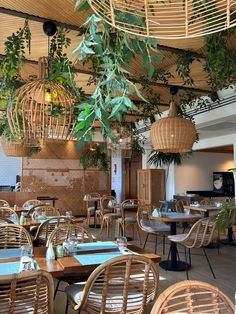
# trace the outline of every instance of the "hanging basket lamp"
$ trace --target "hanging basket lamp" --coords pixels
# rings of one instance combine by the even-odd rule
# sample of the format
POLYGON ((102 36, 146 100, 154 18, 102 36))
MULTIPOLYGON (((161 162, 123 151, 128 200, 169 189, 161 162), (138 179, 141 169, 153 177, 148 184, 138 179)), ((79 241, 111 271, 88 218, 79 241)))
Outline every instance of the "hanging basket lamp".
POLYGON ((188 152, 192 151, 192 147, 196 139, 196 129, 194 124, 190 120, 177 116, 176 106, 172 100, 170 108, 168 117, 159 119, 159 120, 152 124, 151 129, 151 139, 154 149, 160 152, 171 153, 181 153, 188 152))
POLYGON ((74 132, 75 120, 73 115, 74 111, 74 98, 70 92, 62 85, 56 82, 47 80, 45 77, 47 77, 45 67, 47 64, 47 59, 44 57, 39 59, 39 75, 40 79, 30 82, 24 85, 15 92, 14 101, 9 106, 7 110, 7 116, 12 135, 22 133, 25 139, 54 140, 70 140, 74 139, 74 132))
POLYGON ((10 142, 6 139, 2 137, 1 140, 1 146, 3 151, 6 156, 17 157, 25 157, 29 156, 31 147, 27 145, 25 145, 21 142, 10 142))
POLYGON ((198 0, 171 0, 165 1, 143 0, 130 0, 126 1, 120 0, 88 0, 91 7, 98 15, 111 25, 116 28, 135 35, 167 39, 175 39, 202 36, 227 29, 236 25, 235 10, 236 9, 235 0, 210 0, 206 1, 198 0))

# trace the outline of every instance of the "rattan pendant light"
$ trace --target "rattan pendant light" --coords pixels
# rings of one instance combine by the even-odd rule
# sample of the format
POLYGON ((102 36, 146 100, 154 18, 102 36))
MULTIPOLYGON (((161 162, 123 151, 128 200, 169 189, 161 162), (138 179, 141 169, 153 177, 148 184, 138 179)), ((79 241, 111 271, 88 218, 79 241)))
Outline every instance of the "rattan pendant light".
POLYGON ((177 116, 177 112, 175 102, 171 101, 168 117, 160 119, 153 123, 151 127, 151 139, 154 149, 160 152, 171 153, 181 153, 188 152, 192 151, 192 147, 196 139, 196 129, 194 124, 190 120, 177 116))
POLYGON ((236 25, 236 20, 235 16, 236 4, 235 0, 176 0, 161 1, 153 0, 88 0, 89 4, 96 13, 114 27, 127 32, 137 35, 159 38, 172 39, 194 37, 205 35, 223 30, 232 27, 236 25))
POLYGON ((70 140, 74 139, 74 132, 75 120, 73 115, 74 109, 74 98, 70 92, 62 85, 54 81, 48 80, 48 60, 45 56, 39 59, 39 79, 35 80, 24 85, 16 91, 14 100, 8 108, 7 113, 8 121, 12 134, 22 134, 26 140, 38 139, 39 140, 70 140))

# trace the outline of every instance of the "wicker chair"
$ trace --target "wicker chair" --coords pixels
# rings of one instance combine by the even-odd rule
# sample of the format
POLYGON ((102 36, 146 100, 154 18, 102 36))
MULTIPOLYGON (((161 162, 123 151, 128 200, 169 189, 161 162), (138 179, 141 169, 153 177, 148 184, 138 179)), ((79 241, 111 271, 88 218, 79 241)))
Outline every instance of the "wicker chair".
POLYGON ((68 297, 69 302, 76 311, 78 310, 85 311, 85 313, 111 313, 115 314, 126 313, 137 313, 141 314, 145 312, 146 305, 154 300, 157 296, 159 283, 159 275, 157 267, 151 260, 143 256, 133 255, 125 255, 111 259, 97 267, 90 276, 85 285, 79 284, 75 284, 70 286, 65 289, 68 297))
POLYGON ((34 240, 35 245, 46 245, 47 242, 49 237, 51 234, 59 225, 70 224, 72 223, 71 219, 67 217, 62 216, 64 217, 58 216, 60 217, 55 217, 47 219, 47 220, 40 224, 40 225, 37 230, 34 240))
MULTIPOLYGON (((93 199, 94 198, 99 198, 99 199, 101 198, 101 194, 96 192, 91 192, 93 193, 86 194, 84 198, 85 202, 86 202, 87 216, 87 224, 90 225, 90 223, 91 217, 95 215, 95 207, 93 206, 89 206, 91 205, 91 201, 90 203, 89 198, 93 199)), ((99 206, 98 209, 99 211, 99 206)))
POLYGON ((5 200, 0 200, 0 207, 10 207, 9 203, 5 200))
POLYGON ((112 196, 108 196, 106 195, 102 197, 100 201, 100 211, 97 213, 100 215, 101 219, 101 229, 100 233, 101 235, 104 227, 105 225, 107 228, 107 238, 109 238, 109 230, 114 221, 121 217, 121 216, 120 212, 111 212, 111 210, 113 210, 108 208, 109 201, 113 201, 116 202, 116 199, 112 196))
POLYGON ((30 234, 28 233, 26 229, 21 226, 13 224, 0 224, 0 248, 18 248, 22 246, 23 245, 28 244, 33 245, 32 242, 30 234))
MULTIPOLYGON (((53 243, 53 247, 59 244, 63 244, 63 242, 67 240, 69 237, 74 236, 78 239, 80 243, 89 242, 94 242, 95 240, 93 236, 90 232, 90 231, 86 229, 80 225, 76 224, 62 224, 57 227, 54 230, 49 237, 46 246, 49 246, 49 243, 53 243)), ((86 280, 89 276, 90 272, 82 274, 78 278, 78 274, 74 274, 73 276, 63 276, 63 281, 69 283, 73 283, 79 280, 82 281, 86 280)), ((54 294, 54 299, 56 296, 58 290, 59 292, 59 287, 61 280, 58 280, 54 294)))
POLYGON ((0 224, 10 224, 14 223, 14 222, 7 218, 0 218, 0 224))
POLYGON ((3 219, 8 218, 10 218, 12 215, 16 215, 16 213, 12 208, 8 207, 0 207, 0 218, 5 218, 3 219))
POLYGON ((45 214, 47 216, 60 216, 60 213, 58 209, 52 206, 46 205, 35 205, 37 206, 32 208, 34 208, 34 211, 32 213, 32 219, 36 219, 35 218, 36 213, 40 211, 40 212, 45 214))
POLYGON ((152 309, 151 314, 169 314, 173 313, 177 314, 190 313, 200 314, 204 313, 215 314, 234 314, 234 306, 230 299, 216 287, 207 283, 199 281, 191 281, 189 280, 180 282, 169 287, 161 294, 159 296, 154 305, 152 309))
POLYGON ((53 281, 52 276, 48 273, 44 271, 32 271, 28 272, 24 272, 16 274, 8 275, 0 275, 0 314, 21 313, 28 313, 53 314, 53 281))
MULTIPOLYGON (((178 244, 180 244, 184 247, 185 253, 185 259, 187 264, 187 247, 189 250, 189 262, 191 266, 191 254, 190 250, 193 248, 202 248, 203 251, 206 258, 211 271, 214 278, 216 278, 208 257, 207 255, 204 247, 210 244, 212 241, 215 234, 216 222, 209 217, 208 218, 204 218, 197 221, 192 227, 188 233, 184 234, 172 235, 168 236, 169 240, 178 244)), ((189 279, 188 268, 187 266, 186 269, 187 279, 189 279)))
POLYGON ((132 227, 133 231, 133 235, 134 234, 134 230, 136 230, 141 245, 141 238, 139 230, 136 216, 130 216, 125 215, 126 206, 130 204, 131 203, 138 208, 142 203, 142 201, 138 199, 128 199, 124 201, 123 201, 121 205, 121 218, 118 219, 119 227, 119 233, 121 230, 122 236, 125 236, 126 234, 126 230, 128 227, 132 227))
POLYGON ((76 224, 61 224, 54 229, 48 238, 46 247, 47 245, 48 247, 49 243, 53 243, 53 247, 59 244, 63 244, 63 242, 67 240, 69 237, 74 236, 77 238, 80 243, 89 242, 94 242, 94 238, 90 231, 86 229, 80 225, 76 224))
POLYGON ((152 205, 147 205, 147 204, 139 207, 137 213, 137 219, 138 225, 140 229, 147 233, 145 241, 143 247, 144 250, 149 236, 150 234, 155 235, 156 239, 155 244, 155 255, 157 251, 157 243, 158 237, 162 237, 163 239, 163 256, 165 253, 165 240, 166 236, 170 233, 170 226, 162 222, 152 219, 151 218, 153 207, 152 205))
POLYGON ((40 200, 34 199, 30 200, 29 200, 24 203, 22 207, 24 208, 22 209, 28 209, 30 206, 30 210, 33 206, 39 205, 43 205, 43 204, 40 200))
POLYGON ((213 203, 213 201, 209 199, 204 199, 200 201, 200 205, 212 205, 213 203))
POLYGON ((189 202, 185 200, 177 200, 176 203, 176 212, 179 213, 184 213, 184 206, 189 205, 189 202))

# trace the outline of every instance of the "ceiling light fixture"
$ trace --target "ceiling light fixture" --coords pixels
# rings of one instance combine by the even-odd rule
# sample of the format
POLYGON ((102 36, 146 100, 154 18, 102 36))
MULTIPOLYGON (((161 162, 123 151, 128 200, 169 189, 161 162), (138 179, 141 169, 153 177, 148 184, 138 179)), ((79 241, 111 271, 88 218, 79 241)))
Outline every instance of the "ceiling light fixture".
POLYGON ((158 38, 169 39, 188 38, 202 36, 227 29, 236 25, 236 16, 235 18, 236 5, 235 0, 176 0, 161 1, 151 0, 88 0, 91 7, 96 13, 112 26, 123 31, 128 32, 135 35, 158 38))

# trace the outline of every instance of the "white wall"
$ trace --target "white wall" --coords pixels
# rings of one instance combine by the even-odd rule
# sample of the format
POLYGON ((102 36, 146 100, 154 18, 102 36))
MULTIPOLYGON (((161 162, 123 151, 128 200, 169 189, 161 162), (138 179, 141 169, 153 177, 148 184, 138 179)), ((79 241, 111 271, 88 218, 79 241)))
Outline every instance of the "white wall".
POLYGON ((3 152, 1 146, 0 149, 0 185, 15 185, 16 183, 16 175, 21 175, 21 158, 15 157, 6 157, 3 152))
POLYGON ((218 171, 227 171, 227 169, 234 167, 233 155, 229 154, 213 153, 198 152, 194 152, 192 157, 184 161, 182 165, 175 167, 174 179, 175 193, 184 193, 188 190, 213 190, 212 173, 218 171))
POLYGON ((116 194, 116 198, 118 202, 121 202, 123 200, 123 196, 122 177, 123 167, 122 161, 122 157, 121 150, 115 150, 117 151, 112 151, 112 155, 111 168, 112 166, 111 173, 111 188, 115 190, 116 194))

